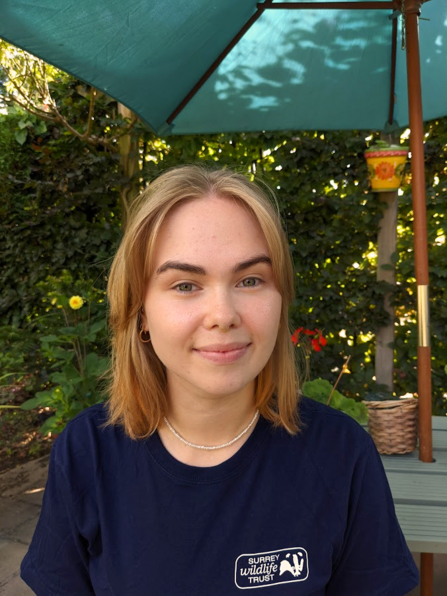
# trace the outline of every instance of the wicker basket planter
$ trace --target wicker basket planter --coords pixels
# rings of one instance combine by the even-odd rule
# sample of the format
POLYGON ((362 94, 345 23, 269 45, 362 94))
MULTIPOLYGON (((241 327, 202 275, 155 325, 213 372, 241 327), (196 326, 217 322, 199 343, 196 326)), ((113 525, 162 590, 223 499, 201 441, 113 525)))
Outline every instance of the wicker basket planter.
POLYGON ((367 407, 369 416, 368 421, 368 430, 374 441, 379 452, 383 454, 402 454, 411 452, 415 450, 417 445, 418 429, 417 407, 418 403, 417 399, 411 398, 407 398, 399 400, 375 401, 366 401, 364 402, 367 407))

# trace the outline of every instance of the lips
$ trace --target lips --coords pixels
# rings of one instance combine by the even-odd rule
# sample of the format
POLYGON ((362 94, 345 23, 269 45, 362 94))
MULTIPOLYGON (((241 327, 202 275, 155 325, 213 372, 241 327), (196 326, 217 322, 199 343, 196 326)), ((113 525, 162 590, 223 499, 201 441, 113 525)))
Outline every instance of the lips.
POLYGON ((194 352, 203 358, 217 364, 229 364, 235 362, 244 356, 247 352, 251 344, 249 343, 234 342, 227 344, 217 344, 209 345, 199 348, 194 349, 194 352))

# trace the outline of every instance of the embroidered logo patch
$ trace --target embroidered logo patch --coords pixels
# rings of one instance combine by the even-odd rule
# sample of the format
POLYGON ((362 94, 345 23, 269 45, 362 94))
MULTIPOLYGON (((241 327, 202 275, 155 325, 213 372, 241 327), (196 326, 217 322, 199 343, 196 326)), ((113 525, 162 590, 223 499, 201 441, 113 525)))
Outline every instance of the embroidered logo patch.
POLYGON ((303 581, 309 576, 308 561, 308 555, 306 549, 299 547, 292 547, 280 550, 250 554, 242 554, 236 559, 235 568, 235 583, 238 588, 243 589, 257 588, 279 584, 303 581))

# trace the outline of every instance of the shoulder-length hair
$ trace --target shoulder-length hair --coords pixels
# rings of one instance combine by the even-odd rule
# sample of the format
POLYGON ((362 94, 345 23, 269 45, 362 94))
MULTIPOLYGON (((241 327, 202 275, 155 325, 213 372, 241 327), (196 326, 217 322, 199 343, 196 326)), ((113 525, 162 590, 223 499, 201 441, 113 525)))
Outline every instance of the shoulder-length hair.
POLYGON ((168 213, 181 202, 195 200, 212 194, 237 200, 252 214, 259 224, 267 241, 275 281, 282 298, 282 307, 279 330, 273 353, 255 382, 255 402, 261 414, 275 426, 282 427, 292 434, 300 430, 297 409, 298 393, 298 377, 288 321, 288 309, 294 296, 293 269, 286 236, 282 227, 277 202, 273 195, 269 198, 260 188, 242 175, 226 169, 214 170, 198 166, 184 166, 169 170, 152 182, 133 204, 125 233, 112 265, 108 285, 110 316, 109 322, 112 335, 112 362, 108 401, 109 423, 122 425, 127 435, 134 439, 147 437, 157 429, 167 411, 167 380, 165 368, 157 356, 151 344, 140 341, 140 315, 149 279, 153 271, 153 256, 161 226, 168 213))

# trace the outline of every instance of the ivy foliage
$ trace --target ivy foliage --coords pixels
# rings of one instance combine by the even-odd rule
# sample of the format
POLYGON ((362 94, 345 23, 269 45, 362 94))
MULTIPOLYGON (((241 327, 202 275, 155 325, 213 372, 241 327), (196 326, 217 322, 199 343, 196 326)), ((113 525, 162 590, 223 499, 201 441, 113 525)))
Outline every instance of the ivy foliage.
MULTIPOLYGON (((138 123, 132 131, 139 139, 140 170, 136 182, 142 187, 168 168, 182 164, 199 163, 231 167, 275 189, 288 235, 296 270, 296 298, 290 313, 292 326, 322 329, 329 344, 311 359, 311 378, 321 377, 333 383, 346 357, 351 355, 350 375, 344 375, 339 387, 341 393, 360 398, 368 391, 381 390, 374 382, 374 333, 389 320, 383 305, 387 291, 396 307, 395 384, 396 393, 417 392, 416 347, 417 330, 413 246, 411 188, 408 184, 399 200, 398 249, 395 258, 398 286, 377 281, 377 231, 384 207, 369 190, 363 154, 368 136, 372 142, 378 135, 367 131, 252 133, 157 138, 138 123)), ((15 110, 0 118, 0 249, 3 257, 0 275, 3 291, 0 300, 0 324, 22 328, 47 313, 48 305, 40 282, 69 270, 73 280, 72 294, 76 294, 76 280, 89 280, 102 291, 113 254, 121 234, 120 185, 127 183, 120 170, 119 155, 108 145, 88 144, 54 124, 27 117, 23 111, 15 110)), ((447 308, 445 283, 447 268, 444 206, 447 190, 447 118, 426 125, 427 199, 433 341, 433 404, 435 413, 446 412, 447 308)), ((52 95, 70 122, 84 124, 89 100, 79 82, 66 77, 52 81, 52 95)), ((103 96, 97 100, 92 134, 99 138, 124 125, 117 114, 116 103, 103 96)))
MULTIPOLYGON (((73 272, 75 278, 97 279, 102 285, 113 250, 120 235, 120 214, 118 186, 120 182, 120 173, 116 154, 90 147, 64 129, 44 122, 18 108, 12 108, 7 116, 0 116, 0 251, 2 255, 0 313, 2 323, 20 326, 29 318, 42 312, 42 295, 37 284, 51 275, 56 275, 64 269, 73 272)), ((60 83, 56 88, 72 113, 73 121, 86 110, 86 100, 77 94, 74 82, 70 85, 60 83)), ((103 105, 104 118, 107 114, 107 106, 103 105)))

